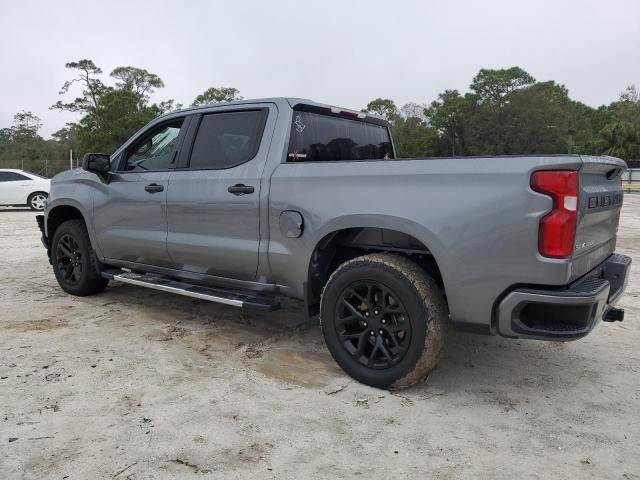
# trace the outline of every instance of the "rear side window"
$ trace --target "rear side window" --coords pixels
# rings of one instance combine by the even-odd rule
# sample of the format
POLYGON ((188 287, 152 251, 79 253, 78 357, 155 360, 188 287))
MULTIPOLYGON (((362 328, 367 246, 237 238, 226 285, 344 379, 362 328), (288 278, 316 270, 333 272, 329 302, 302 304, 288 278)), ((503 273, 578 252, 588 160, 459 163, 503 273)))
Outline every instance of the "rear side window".
POLYGON ((0 182, 2 182, 19 181, 30 180, 30 178, 15 172, 0 172, 0 182))
POLYGON ((189 165, 189 169, 226 169, 242 164, 254 158, 258 151, 260 144, 268 111, 266 108, 259 110, 249 110, 208 114, 202 117, 194 142, 189 165))
POLYGON ((337 161, 389 159, 393 158, 390 136, 387 127, 366 122, 302 111, 294 111, 287 161, 337 161))

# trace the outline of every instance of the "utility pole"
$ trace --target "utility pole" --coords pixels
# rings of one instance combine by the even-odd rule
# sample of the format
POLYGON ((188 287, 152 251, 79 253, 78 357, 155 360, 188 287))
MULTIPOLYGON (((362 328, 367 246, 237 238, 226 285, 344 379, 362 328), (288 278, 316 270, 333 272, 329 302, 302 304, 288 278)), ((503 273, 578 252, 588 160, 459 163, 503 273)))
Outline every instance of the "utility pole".
POLYGON ((71 148, 69 152, 70 165, 70 169, 72 169, 74 168, 73 163, 73 152, 71 148))

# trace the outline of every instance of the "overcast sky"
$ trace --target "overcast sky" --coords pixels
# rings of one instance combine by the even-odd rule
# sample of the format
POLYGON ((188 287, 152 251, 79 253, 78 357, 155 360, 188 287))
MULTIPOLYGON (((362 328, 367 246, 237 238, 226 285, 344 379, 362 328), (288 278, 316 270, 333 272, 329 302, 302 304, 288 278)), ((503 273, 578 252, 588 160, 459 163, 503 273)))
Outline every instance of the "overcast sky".
POLYGON ((0 3, 0 128, 11 125, 13 114, 25 108, 43 119, 42 135, 46 137, 77 117, 72 114, 47 109, 60 98, 57 91, 72 73, 64 68, 64 63, 89 57, 108 74, 115 66, 139 66, 159 75, 167 86, 152 97, 156 101, 172 98, 189 105, 195 96, 211 86, 236 86, 244 97, 297 96, 359 110, 375 97, 393 98, 399 106, 407 102, 428 103, 447 87, 465 91, 478 69, 521 66, 539 80, 554 80, 565 85, 573 98, 594 106, 611 103, 628 84, 640 85, 640 0, 562 1, 387 0, 207 1, 51 1, 7 0, 0 3))

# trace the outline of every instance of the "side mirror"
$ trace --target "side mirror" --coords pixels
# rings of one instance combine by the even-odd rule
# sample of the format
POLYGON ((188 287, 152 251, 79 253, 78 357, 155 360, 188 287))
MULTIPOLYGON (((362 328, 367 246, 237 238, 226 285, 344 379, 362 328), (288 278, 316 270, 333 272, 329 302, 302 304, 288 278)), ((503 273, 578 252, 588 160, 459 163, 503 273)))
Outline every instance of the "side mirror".
POLYGON ((83 158, 82 167, 84 170, 95 173, 99 175, 103 175, 109 172, 110 168, 110 155, 99 153, 87 153, 83 158))

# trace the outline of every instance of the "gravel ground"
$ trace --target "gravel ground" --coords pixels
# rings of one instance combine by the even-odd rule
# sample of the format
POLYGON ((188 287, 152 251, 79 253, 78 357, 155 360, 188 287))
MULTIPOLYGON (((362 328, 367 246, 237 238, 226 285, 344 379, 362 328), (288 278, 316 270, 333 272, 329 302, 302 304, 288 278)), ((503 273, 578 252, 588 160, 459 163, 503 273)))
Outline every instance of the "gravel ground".
POLYGON ((370 388, 352 381, 337 368, 324 347, 317 320, 308 320, 297 303, 273 314, 246 314, 232 308, 114 283, 101 295, 79 299, 65 294, 57 287, 30 211, 5 209, 0 214, 0 479, 313 478, 577 478, 640 479, 640 227, 640 196, 626 195, 617 250, 633 257, 636 267, 621 305, 627 310, 624 323, 602 324, 586 339, 565 344, 512 340, 450 332, 442 364, 423 385, 396 393, 370 388))

